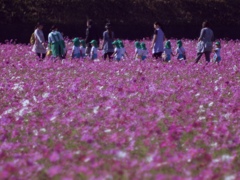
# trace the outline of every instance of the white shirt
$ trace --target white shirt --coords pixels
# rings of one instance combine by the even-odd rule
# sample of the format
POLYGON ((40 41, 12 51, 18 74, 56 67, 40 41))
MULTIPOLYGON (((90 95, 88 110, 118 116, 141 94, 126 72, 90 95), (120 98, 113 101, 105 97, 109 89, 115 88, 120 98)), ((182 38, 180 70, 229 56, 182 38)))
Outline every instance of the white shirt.
POLYGON ((97 54, 97 50, 99 50, 97 48, 93 46, 91 49, 91 55, 96 54, 97 54))
POLYGON ((220 53, 221 49, 222 48, 215 48, 215 54, 214 55, 218 57, 221 57, 220 53))
POLYGON ((122 53, 120 52, 122 52, 120 48, 116 48, 114 49, 115 57, 116 59, 120 59, 122 55, 122 53))
POLYGON ((170 49, 164 48, 164 51, 166 55, 171 55, 172 51, 172 49, 170 49))
POLYGON ((185 55, 185 50, 182 46, 181 48, 177 48, 176 51, 177 54, 181 55, 185 55))
POLYGON ((40 43, 44 43, 45 41, 44 35, 42 30, 38 29, 37 28, 34 32, 34 35, 36 39, 36 41, 39 41, 40 43))
POLYGON ((121 52, 121 56, 124 56, 126 51, 124 47, 123 46, 120 50, 121 52))
POLYGON ((142 49, 135 48, 135 53, 140 56, 142 56, 142 49))
POLYGON ((42 44, 44 41, 45 43, 44 35, 42 31, 43 30, 37 29, 34 31, 35 41, 35 43, 34 43, 32 51, 38 53, 46 53, 46 49, 42 44))
POLYGON ((82 46, 80 46, 80 51, 82 55, 85 55, 86 51, 86 50, 87 49, 82 46))
POLYGON ((80 47, 73 46, 72 49, 73 54, 80 54, 80 47))
POLYGON ((148 53, 148 52, 147 48, 146 50, 142 50, 142 56, 145 56, 146 57, 148 53))
POLYGON ((48 40, 49 43, 55 43, 60 41, 64 39, 63 38, 61 34, 57 31, 52 31, 54 32, 49 33, 48 40))

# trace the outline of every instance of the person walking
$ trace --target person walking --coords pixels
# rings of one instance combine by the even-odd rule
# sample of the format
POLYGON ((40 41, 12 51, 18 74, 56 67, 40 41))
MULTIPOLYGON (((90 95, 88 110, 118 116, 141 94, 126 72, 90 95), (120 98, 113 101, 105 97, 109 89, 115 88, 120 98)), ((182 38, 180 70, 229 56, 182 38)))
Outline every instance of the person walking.
POLYGON ((215 43, 216 47, 214 48, 214 52, 213 61, 218 63, 219 64, 222 58, 221 57, 221 45, 220 41, 218 41, 215 43))
POLYGON ((177 43, 177 47, 176 51, 177 59, 181 61, 182 60, 186 60, 186 51, 184 47, 183 48, 183 44, 181 40, 178 40, 177 43))
POLYGON ((110 23, 107 23, 105 27, 106 29, 106 31, 104 31, 103 36, 103 43, 102 47, 103 51, 103 57, 105 61, 108 57, 109 60, 112 59, 112 56, 114 52, 113 41, 114 43, 114 32, 112 31, 112 27, 110 23))
POLYGON ((122 54, 121 53, 121 48, 119 42, 120 41, 115 40, 117 41, 115 41, 112 43, 114 47, 114 51, 113 56, 114 56, 114 60, 120 61, 121 59, 122 54))
POLYGON ((65 53, 64 51, 65 45, 64 40, 61 33, 59 32, 57 27, 54 24, 51 29, 51 31, 48 36, 48 44, 50 51, 51 49, 52 55, 54 58, 58 57, 62 59, 65 53))
POLYGON ((204 21, 202 25, 202 28, 200 33, 200 37, 198 38, 197 51, 197 56, 195 60, 195 63, 198 63, 203 54, 205 54, 205 58, 208 64, 210 61, 210 55, 212 51, 213 43, 214 39, 214 35, 213 31, 209 28, 209 23, 208 21, 204 21))
POLYGON ((140 58, 144 61, 147 57, 148 51, 146 47, 146 45, 143 41, 141 44, 142 53, 142 57, 140 58))
POLYGON ((160 58, 161 58, 163 51, 164 47, 163 49, 163 43, 165 39, 165 37, 164 33, 161 28, 161 26, 159 22, 155 22, 154 25, 154 29, 155 29, 154 33, 151 47, 152 51, 152 56, 157 59, 160 58))
POLYGON ((33 53, 34 51, 38 57, 42 60, 45 58, 46 54, 46 44, 44 35, 42 29, 43 29, 43 25, 40 23, 39 22, 36 26, 36 28, 34 32, 34 44, 32 49, 33 53))
POLYGON ((142 58, 142 54, 141 43, 139 41, 135 41, 134 46, 135 44, 135 50, 134 59, 137 60, 141 60, 142 58))
POLYGON ((92 40, 90 43, 92 47, 90 53, 91 60, 96 60, 98 57, 98 48, 97 41, 96 40, 92 40))
POLYGON ((93 40, 95 40, 97 44, 98 47, 99 45, 99 38, 98 33, 94 25, 93 26, 93 21, 90 19, 87 20, 86 36, 85 40, 86 44, 86 55, 90 56, 90 54, 92 46, 90 42, 93 40))
POLYGON ((81 54, 80 49, 80 42, 79 38, 75 37, 72 41, 73 41, 72 52, 72 59, 77 58, 75 59, 80 59, 81 54))
POLYGON ((174 56, 173 51, 172 53, 172 48, 170 40, 167 40, 165 44, 164 51, 165 56, 163 60, 166 62, 170 62, 171 61, 171 57, 174 56))
POLYGON ((80 57, 84 59, 86 55, 86 45, 85 40, 80 40, 80 57))
POLYGON ((128 53, 126 51, 124 44, 122 40, 118 40, 119 42, 120 47, 121 51, 121 57, 122 59, 126 59, 127 56, 128 58, 128 53))

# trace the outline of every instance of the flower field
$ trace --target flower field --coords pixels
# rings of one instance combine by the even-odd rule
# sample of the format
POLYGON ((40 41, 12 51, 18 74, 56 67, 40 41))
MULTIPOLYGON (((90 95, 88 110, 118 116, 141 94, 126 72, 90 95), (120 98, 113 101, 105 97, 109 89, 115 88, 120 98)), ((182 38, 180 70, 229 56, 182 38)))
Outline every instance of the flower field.
MULTIPOLYGON (((196 180, 209 179, 222 179, 229 180, 240 179, 240 41, 222 41, 222 60, 220 64, 212 63, 206 64, 203 56, 199 64, 194 64, 196 40, 183 40, 187 55, 187 62, 178 62, 174 56, 170 63, 156 61, 149 57, 144 62, 133 60, 134 48, 134 42, 125 40, 125 46, 130 57, 120 62, 99 60, 94 62, 88 59, 76 61, 69 58, 70 50, 67 58, 63 61, 54 62, 47 58, 43 61, 38 61, 30 46, 18 44, 0 44, 0 145, 0 179, 21 180, 29 179, 38 180, 52 179, 57 180, 85 179, 96 180, 111 180, 190 179, 196 180)), ((176 49, 176 40, 172 39, 172 46, 176 49)), ((145 41, 149 49, 151 41, 145 41)), ((72 43, 68 42, 69 50, 72 43)))

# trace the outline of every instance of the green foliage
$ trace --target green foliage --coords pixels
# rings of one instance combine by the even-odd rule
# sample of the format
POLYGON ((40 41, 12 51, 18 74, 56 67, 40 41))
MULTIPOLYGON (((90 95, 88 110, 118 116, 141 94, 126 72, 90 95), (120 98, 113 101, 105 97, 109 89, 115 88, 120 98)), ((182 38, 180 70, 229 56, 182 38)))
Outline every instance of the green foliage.
POLYGON ((216 25, 222 24, 231 25, 235 24, 240 25, 240 21, 238 17, 240 16, 238 9, 240 1, 236 0, 123 0, 119 1, 115 0, 104 0, 100 1, 96 0, 50 0, 52 1, 44 0, 2 0, 0 3, 0 17, 3 21, 3 23, 13 23, 17 22, 28 23, 34 23, 38 21, 43 21, 47 23, 75 24, 85 22, 87 18, 92 18, 97 22, 102 23, 107 19, 111 19, 111 21, 126 24, 139 23, 149 24, 156 20, 160 20, 165 24, 200 24, 204 19, 208 19, 216 25))

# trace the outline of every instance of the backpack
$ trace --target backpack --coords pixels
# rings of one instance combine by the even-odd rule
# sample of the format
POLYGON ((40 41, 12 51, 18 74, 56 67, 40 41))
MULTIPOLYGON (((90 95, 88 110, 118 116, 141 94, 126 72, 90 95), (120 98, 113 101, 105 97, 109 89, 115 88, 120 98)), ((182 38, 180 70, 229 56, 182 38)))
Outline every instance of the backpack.
POLYGON ((30 39, 30 44, 33 45, 35 44, 35 37, 34 33, 32 33, 30 39))

